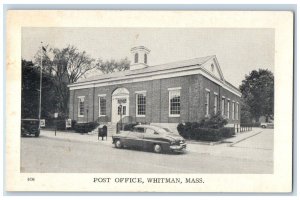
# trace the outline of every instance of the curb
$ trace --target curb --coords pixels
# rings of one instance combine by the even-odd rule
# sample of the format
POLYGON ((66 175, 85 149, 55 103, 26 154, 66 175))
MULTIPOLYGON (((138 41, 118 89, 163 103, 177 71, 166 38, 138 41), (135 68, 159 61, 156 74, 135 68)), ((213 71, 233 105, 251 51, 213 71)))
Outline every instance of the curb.
POLYGON ((247 139, 257 135, 261 133, 263 131, 260 131, 254 134, 244 138, 232 143, 227 145, 228 147, 232 147, 234 145, 247 139))
POLYGON ((103 140, 83 140, 68 138, 56 137, 49 136, 47 135, 42 135, 42 137, 44 137, 48 139, 57 140, 61 140, 71 142, 87 143, 100 144, 105 144, 106 146, 106 143, 109 144, 107 143, 111 144, 111 141, 109 140, 104 140, 102 141, 104 142, 100 142, 103 140))
POLYGON ((186 143, 188 144, 203 145, 208 145, 212 146, 215 145, 223 143, 222 142, 222 140, 220 141, 214 142, 210 142, 196 141, 198 142, 194 141, 187 141, 186 139, 186 143))

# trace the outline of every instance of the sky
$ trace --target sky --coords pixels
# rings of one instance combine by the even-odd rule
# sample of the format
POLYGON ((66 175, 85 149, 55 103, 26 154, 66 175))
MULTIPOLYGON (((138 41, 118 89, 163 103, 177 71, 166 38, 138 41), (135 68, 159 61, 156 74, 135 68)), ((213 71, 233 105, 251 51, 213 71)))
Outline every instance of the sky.
POLYGON ((275 43, 275 33, 274 29, 263 29, 201 28, 95 28, 87 28, 83 27, 77 28, 35 28, 27 27, 22 29, 22 59, 33 60, 34 56, 40 47, 41 42, 54 48, 62 48, 72 44, 81 51, 86 51, 92 58, 105 60, 114 59, 118 60, 126 57, 132 61, 134 56, 130 54, 130 49, 135 46, 144 46, 151 50, 148 59, 148 63, 150 66, 212 55, 216 55, 225 79, 238 88, 247 73, 248 75, 252 70, 262 68, 274 72, 275 43))

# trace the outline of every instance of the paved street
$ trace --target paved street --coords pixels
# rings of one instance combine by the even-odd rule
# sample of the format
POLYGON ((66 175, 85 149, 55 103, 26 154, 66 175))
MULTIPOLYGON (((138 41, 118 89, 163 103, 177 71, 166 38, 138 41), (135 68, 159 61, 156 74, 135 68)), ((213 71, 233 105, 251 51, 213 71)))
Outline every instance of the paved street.
MULTIPOLYGON (((99 141, 95 142, 77 141, 52 137, 47 137, 42 134, 39 138, 27 137, 21 139, 21 172, 34 172, 41 173, 45 172, 50 173, 58 172, 63 173, 107 173, 273 173, 273 129, 263 129, 259 133, 229 147, 226 143, 217 145, 189 144, 187 152, 182 154, 158 154, 143 151, 126 149, 116 149, 111 143, 111 141, 99 141)), ((90 136, 81 136, 85 138, 90 136)))

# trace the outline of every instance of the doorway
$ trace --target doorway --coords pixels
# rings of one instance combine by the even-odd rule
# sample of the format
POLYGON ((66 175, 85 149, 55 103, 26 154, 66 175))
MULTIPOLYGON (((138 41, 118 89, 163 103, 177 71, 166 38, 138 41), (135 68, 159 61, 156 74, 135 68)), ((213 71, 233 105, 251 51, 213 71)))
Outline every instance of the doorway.
POLYGON ((120 121, 122 116, 122 118, 129 116, 129 91, 125 88, 117 88, 112 94, 112 118, 111 122, 114 123, 116 123, 120 121))

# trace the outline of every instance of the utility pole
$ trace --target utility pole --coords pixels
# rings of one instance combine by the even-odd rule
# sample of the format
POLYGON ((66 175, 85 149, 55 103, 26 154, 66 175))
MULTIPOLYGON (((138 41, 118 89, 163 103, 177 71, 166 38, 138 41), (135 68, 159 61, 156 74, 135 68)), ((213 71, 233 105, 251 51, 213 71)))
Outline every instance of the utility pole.
POLYGON ((42 77, 43 63, 42 64, 43 57, 42 59, 43 55, 43 42, 41 42, 41 52, 40 63, 41 61, 40 68, 40 88, 39 103, 39 117, 38 115, 39 121, 39 131, 41 127, 41 106, 42 90, 42 77))

